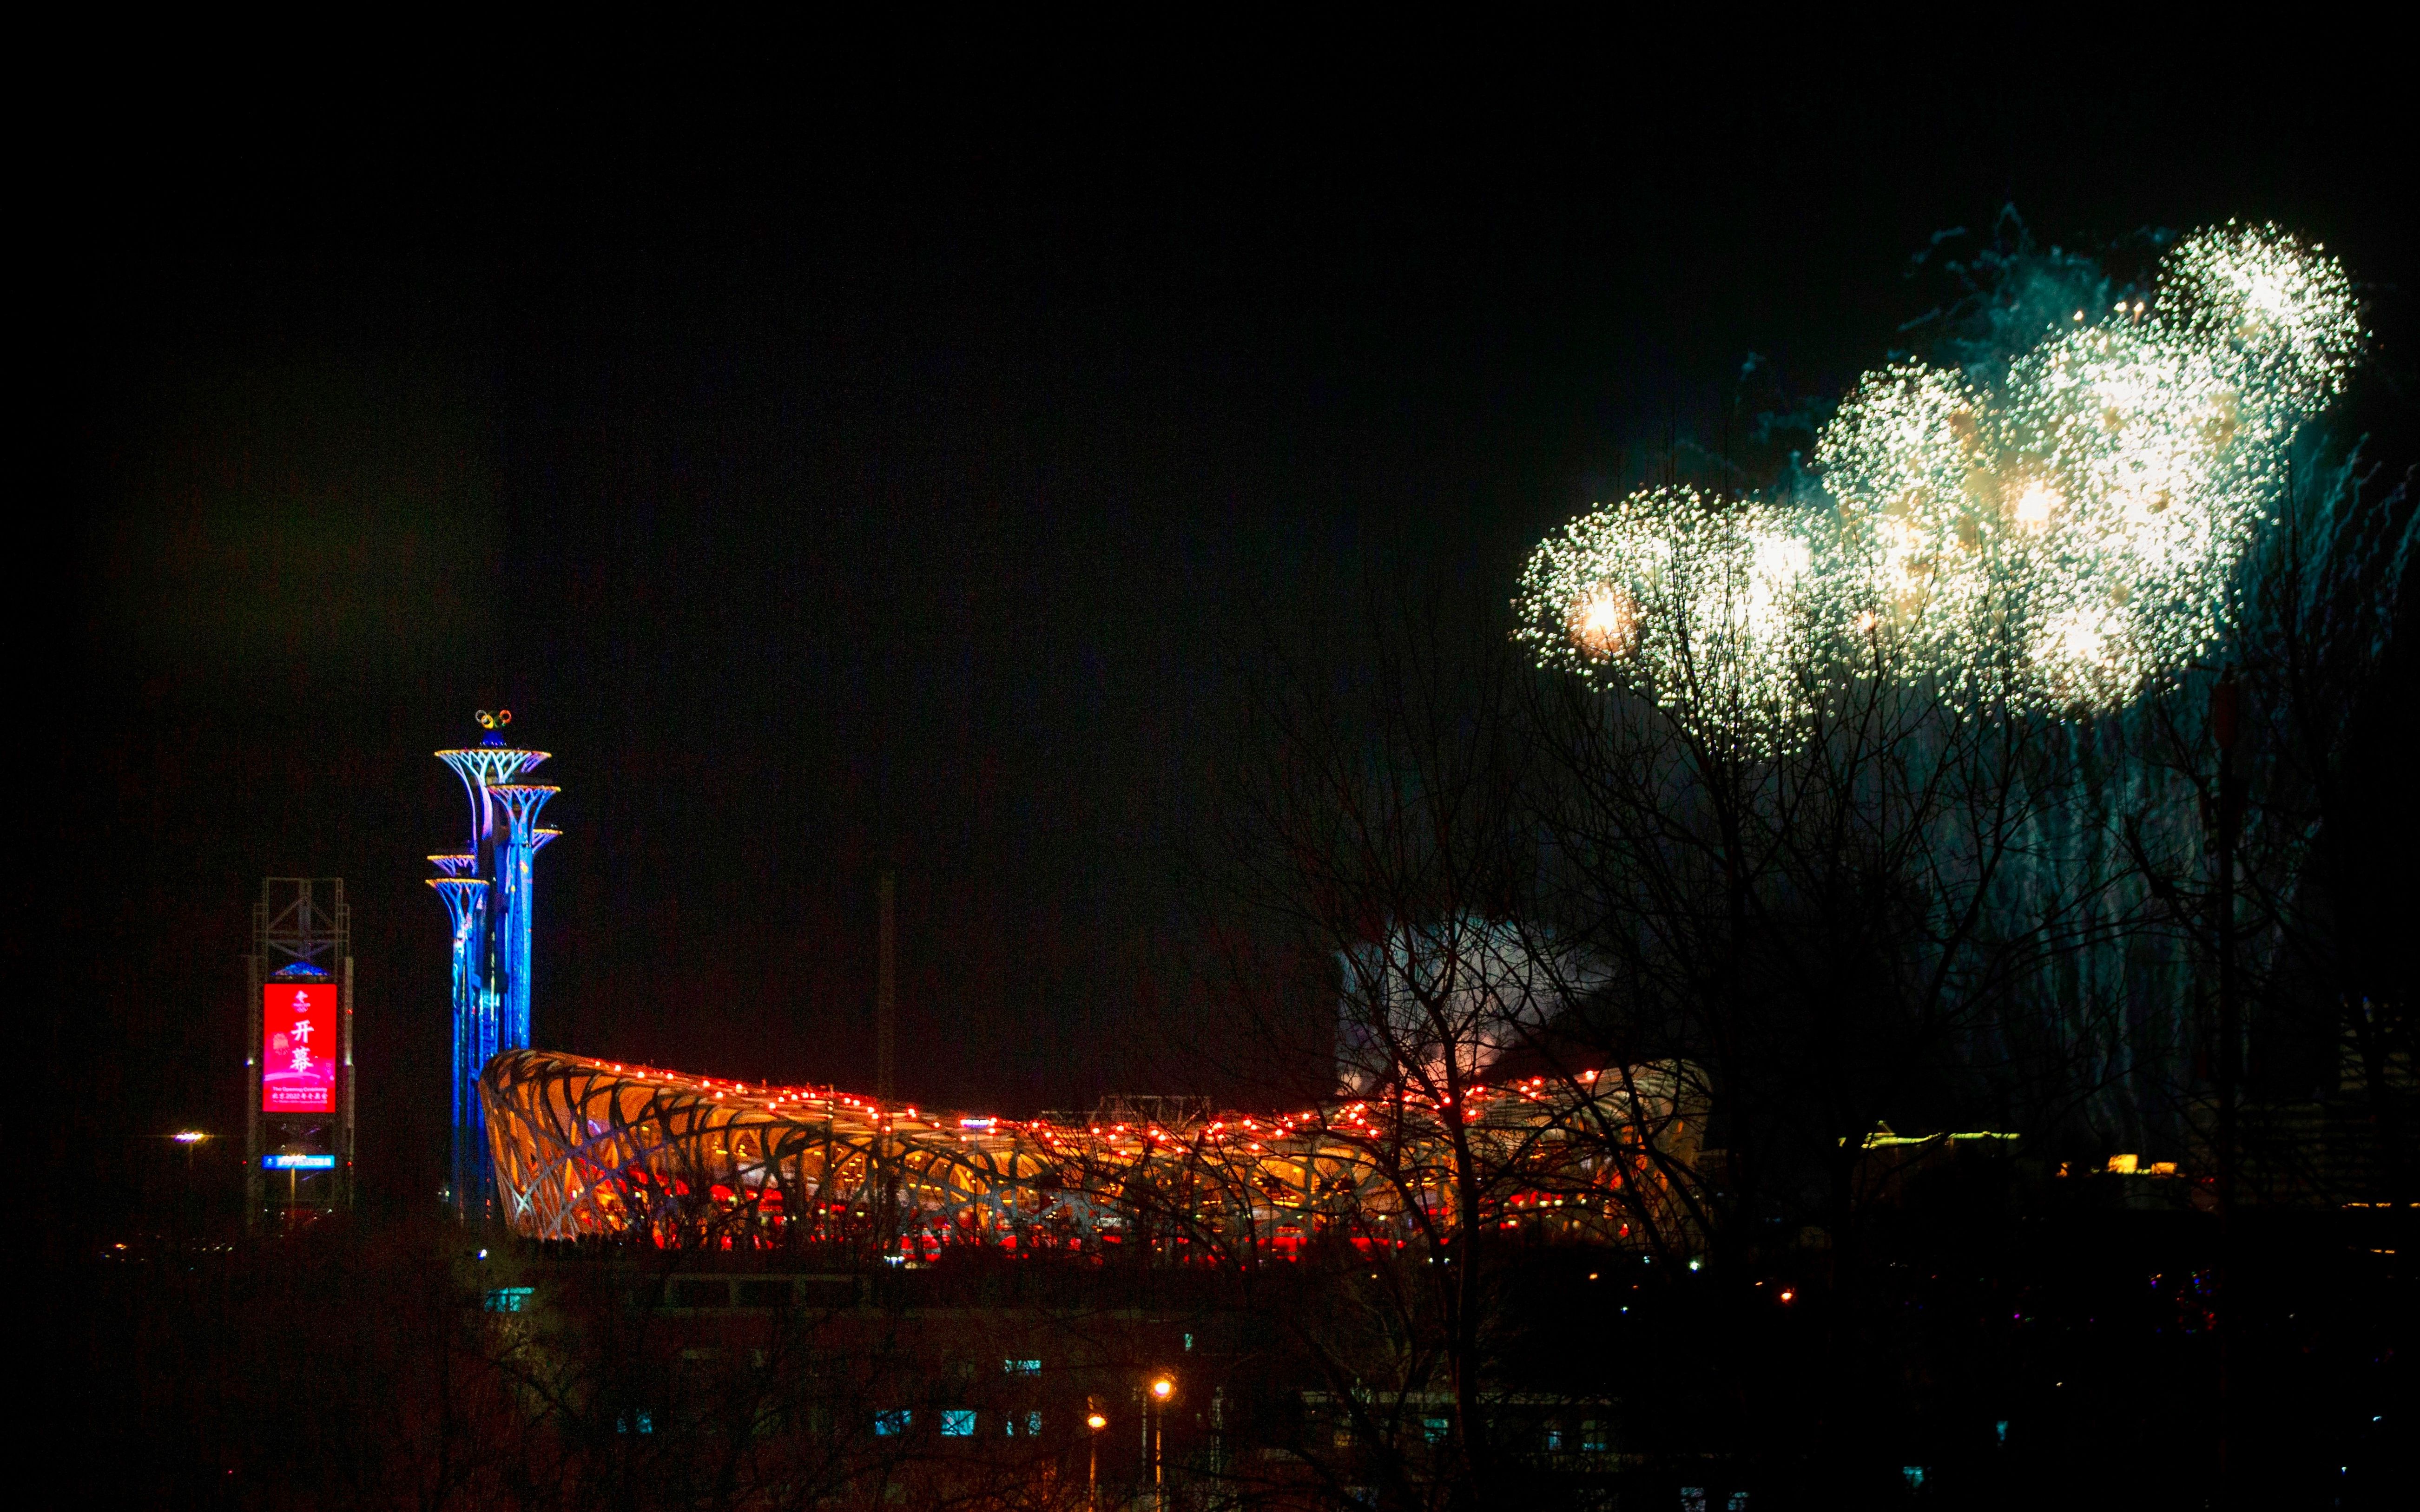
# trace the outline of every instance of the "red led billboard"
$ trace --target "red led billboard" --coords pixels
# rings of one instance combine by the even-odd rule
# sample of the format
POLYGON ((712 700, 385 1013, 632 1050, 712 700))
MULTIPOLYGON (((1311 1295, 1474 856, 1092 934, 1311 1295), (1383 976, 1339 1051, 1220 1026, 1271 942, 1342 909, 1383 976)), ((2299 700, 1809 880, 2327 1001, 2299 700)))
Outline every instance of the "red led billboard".
POLYGON ((261 1111, 269 1113, 334 1113, 338 1047, 338 989, 335 983, 272 982, 263 987, 261 1111))

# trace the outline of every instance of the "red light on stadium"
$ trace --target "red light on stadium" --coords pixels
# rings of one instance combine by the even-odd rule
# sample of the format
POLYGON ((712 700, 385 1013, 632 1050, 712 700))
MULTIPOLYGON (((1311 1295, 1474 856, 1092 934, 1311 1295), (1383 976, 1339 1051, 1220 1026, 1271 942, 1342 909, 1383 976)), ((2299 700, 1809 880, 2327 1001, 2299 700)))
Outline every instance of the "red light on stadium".
POLYGON ((339 1035, 338 987, 334 982, 272 982, 262 986, 262 1026, 261 1111, 268 1113, 327 1113, 335 1111, 335 1079, 339 1035))

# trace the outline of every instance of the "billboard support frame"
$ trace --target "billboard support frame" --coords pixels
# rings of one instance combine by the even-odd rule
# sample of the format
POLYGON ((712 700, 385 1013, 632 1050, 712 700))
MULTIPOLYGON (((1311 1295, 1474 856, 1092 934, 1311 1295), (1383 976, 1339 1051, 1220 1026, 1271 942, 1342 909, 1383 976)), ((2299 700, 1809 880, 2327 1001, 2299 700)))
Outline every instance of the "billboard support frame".
POLYGON ((255 1231, 274 1215, 280 1228, 353 1205, 357 1137, 353 1026, 354 985, 349 911, 341 878, 267 877, 254 913, 253 950, 246 958, 246 1228, 255 1231), (334 985, 337 1001, 335 1087, 326 1112, 285 1113, 264 1109, 266 990, 280 980, 334 985), (296 1144, 330 1160, 307 1194, 291 1165, 282 1188, 265 1180, 266 1162, 273 1156, 293 1156, 296 1144))

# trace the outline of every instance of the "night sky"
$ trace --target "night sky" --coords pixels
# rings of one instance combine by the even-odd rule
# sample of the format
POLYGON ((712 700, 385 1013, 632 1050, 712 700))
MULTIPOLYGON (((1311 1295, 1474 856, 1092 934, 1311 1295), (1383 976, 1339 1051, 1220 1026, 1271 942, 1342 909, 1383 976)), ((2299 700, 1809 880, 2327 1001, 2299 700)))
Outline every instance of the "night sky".
POLYGON ((2364 279, 2382 344, 2361 419, 2398 468, 2414 456, 2410 117, 2380 86, 2349 81, 2329 100, 2218 100, 2188 72, 2137 90, 2047 89, 2033 69, 1913 86, 1899 69, 1831 77, 1816 91, 1733 80, 1681 110, 1617 103, 1602 85, 1470 88, 1435 65, 1361 77, 1342 100, 1309 66, 1218 84, 923 74, 749 91, 616 89, 539 103, 500 87, 415 97, 377 116, 334 94, 114 118, 42 184, 62 205, 41 317, 57 345, 32 442, 71 506, 26 537, 19 661, 52 764, 19 795, 35 818, 13 949, 46 1034, 62 1139, 124 1140, 189 1123, 241 1131, 241 962, 262 874, 343 875, 355 917, 365 1181, 386 1193, 435 1191, 443 1141, 446 934, 422 856, 461 843, 466 804, 432 749, 475 739, 473 710, 507 704, 562 794, 539 872, 537 1042, 722 1074, 871 1087, 875 873, 900 870, 902 1095, 1014 1111, 1090 1104, 1102 1090, 1213 1090, 1177 1047, 1192 994, 1183 963, 1203 915, 1184 856, 1211 793, 1233 683, 1269 641, 1325 637, 1364 584, 1404 576, 1501 586, 1537 536, 1621 483, 1661 437, 1720 437, 1753 351, 1757 405, 1839 390, 1937 298, 1909 255, 2014 200, 2042 240, 2087 246, 2137 226, 2271 217, 2322 239, 2364 279))

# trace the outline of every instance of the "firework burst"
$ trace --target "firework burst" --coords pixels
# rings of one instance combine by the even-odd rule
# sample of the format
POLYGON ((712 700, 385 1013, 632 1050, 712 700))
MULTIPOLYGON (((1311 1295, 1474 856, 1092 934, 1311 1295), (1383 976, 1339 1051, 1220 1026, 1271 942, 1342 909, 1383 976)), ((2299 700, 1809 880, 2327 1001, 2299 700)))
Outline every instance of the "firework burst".
POLYGON ((1521 638, 1545 664, 1643 693, 1699 733, 1770 750, 1827 684, 1876 672, 1933 682, 1961 708, 2008 707, 2071 718, 2120 705, 2208 655, 2232 628, 2235 567, 2271 516, 2294 433, 2340 391, 2360 340, 2350 285, 2339 263, 2276 228, 2228 225, 2188 237, 2164 259, 2152 299, 2074 314, 1994 374, 1976 375, 1909 360, 1865 377, 1819 437, 1813 456, 1827 498, 1816 502, 1653 487, 1590 512, 1538 547, 1520 581, 1521 638))

